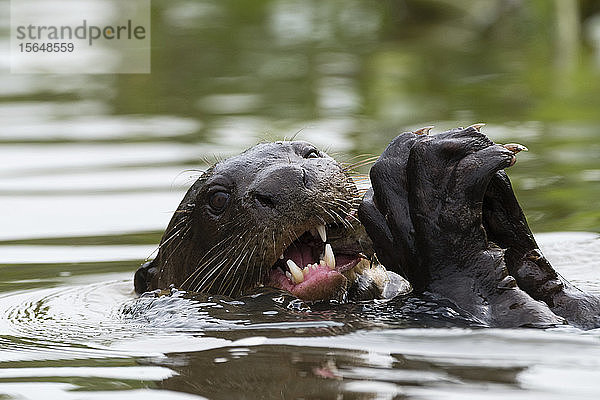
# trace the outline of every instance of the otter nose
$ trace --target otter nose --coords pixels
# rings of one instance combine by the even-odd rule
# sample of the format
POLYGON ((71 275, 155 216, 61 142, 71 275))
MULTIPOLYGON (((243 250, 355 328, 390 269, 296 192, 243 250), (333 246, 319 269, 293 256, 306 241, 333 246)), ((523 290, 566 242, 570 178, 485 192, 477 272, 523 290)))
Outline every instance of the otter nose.
POLYGON ((250 192, 250 197, 258 204, 263 207, 271 208, 275 208, 276 207, 276 203, 273 195, 256 192, 252 192, 251 194, 250 192))
POLYGON ((257 205, 263 208, 267 208, 276 209, 288 207, 299 201, 303 201, 306 197, 305 193, 312 184, 305 169, 300 166, 294 164, 276 167, 262 171, 255 179, 253 183, 248 189, 248 195, 257 205))

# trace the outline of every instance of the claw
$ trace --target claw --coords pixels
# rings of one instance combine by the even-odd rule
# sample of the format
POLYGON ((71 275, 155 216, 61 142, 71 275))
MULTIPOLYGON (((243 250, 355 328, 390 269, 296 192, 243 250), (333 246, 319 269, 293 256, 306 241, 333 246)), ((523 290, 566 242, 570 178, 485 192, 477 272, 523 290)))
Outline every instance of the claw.
POLYGON ((510 144, 505 144, 502 146, 509 150, 514 154, 518 153, 522 151, 528 151, 528 149, 527 147, 520 144, 514 143, 508 143, 510 144))
POLYGON ((500 282, 499 283, 497 287, 499 289, 506 289, 506 290, 510 289, 514 289, 517 287, 517 283, 514 277, 508 275, 500 282))
POLYGON ((468 128, 472 128, 476 130, 476 131, 480 133, 481 132, 481 128, 487 124, 484 123, 477 123, 469 126, 468 128))
POLYGON ((432 128, 433 130, 434 126, 425 126, 427 127, 423 127, 412 132, 415 134, 418 135, 428 135, 432 128))

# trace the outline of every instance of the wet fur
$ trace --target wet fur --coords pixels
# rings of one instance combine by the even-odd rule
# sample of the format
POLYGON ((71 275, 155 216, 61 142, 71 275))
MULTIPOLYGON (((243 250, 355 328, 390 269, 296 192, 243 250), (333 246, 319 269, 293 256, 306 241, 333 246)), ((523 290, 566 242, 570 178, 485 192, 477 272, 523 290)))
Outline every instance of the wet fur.
MULTIPOLYGON (((394 139, 372 167, 370 174, 372 188, 365 195, 359 209, 359 217, 373 243, 379 260, 389 269, 406 278, 417 293, 430 292, 448 299, 486 325, 503 327, 560 325, 566 322, 585 329, 600 326, 600 298, 579 290, 557 274, 539 250, 503 169, 513 165, 514 152, 496 144, 480 133, 477 126, 430 135, 404 133, 394 139)), ((349 225, 354 222, 345 218, 356 209, 360 199, 356 187, 343 168, 321 151, 317 159, 304 158, 315 147, 305 142, 279 142, 261 144, 236 157, 219 162, 200 177, 190 188, 173 217, 162 240, 157 258, 141 267, 134 276, 137 293, 171 285, 194 291, 238 296, 260 285, 265 275, 285 248, 304 232, 318 224, 334 222, 349 225), (207 196, 215 185, 224 185, 223 178, 230 183, 233 202, 225 213, 216 216, 207 209, 207 196)))
POLYGON ((204 173, 190 188, 173 216, 160 245, 159 253, 153 261, 142 266, 136 275, 135 281, 137 293, 172 285, 187 290, 236 296, 246 293, 262 284, 268 271, 286 248, 304 232, 320 224, 336 222, 351 227, 351 222, 344 218, 357 209, 360 199, 356 186, 340 164, 308 143, 298 141, 260 144, 235 157, 219 162, 204 173), (212 190, 219 187, 230 191, 231 203, 222 214, 216 215, 206 206, 212 190), (312 151, 317 151, 318 157, 304 158, 312 151))
POLYGON ((578 327, 589 328, 600 326, 600 298, 580 291, 557 274, 539 250, 503 169, 512 165, 515 156, 512 151, 489 140, 475 126, 431 135, 402 134, 393 140, 372 168, 370 174, 373 187, 365 196, 359 211, 359 216, 374 244, 379 260, 388 268, 407 278, 417 293, 430 292, 446 297, 487 325, 504 327, 527 326, 549 326, 568 322, 578 327))

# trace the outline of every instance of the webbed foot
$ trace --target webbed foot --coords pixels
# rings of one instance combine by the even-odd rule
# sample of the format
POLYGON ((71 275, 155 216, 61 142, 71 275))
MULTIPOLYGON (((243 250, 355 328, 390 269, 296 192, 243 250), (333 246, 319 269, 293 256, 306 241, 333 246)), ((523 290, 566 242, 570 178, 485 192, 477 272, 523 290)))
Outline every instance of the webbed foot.
POLYGON ((472 126, 465 129, 456 129, 434 135, 403 134, 394 139, 371 170, 373 190, 367 194, 358 215, 373 240, 379 259, 389 268, 398 272, 407 278, 417 292, 430 291, 444 296, 490 325, 499 326, 549 325, 565 323, 563 319, 552 313, 546 304, 535 300, 519 287, 514 277, 509 274, 505 260, 504 250, 489 241, 484 224, 484 200, 489 184, 499 171, 514 164, 516 154, 521 148, 516 145, 506 147, 495 144, 479 131, 479 127, 472 126))
POLYGON ((483 209, 483 222, 489 240, 506 249, 505 256, 506 264, 511 275, 515 277, 519 287, 536 300, 544 301, 554 313, 563 317, 572 325, 585 329, 589 329, 600 326, 600 297, 580 290, 557 273, 542 253, 529 228, 525 217, 514 194, 509 178, 503 171, 499 171, 492 178, 485 193, 483 209))

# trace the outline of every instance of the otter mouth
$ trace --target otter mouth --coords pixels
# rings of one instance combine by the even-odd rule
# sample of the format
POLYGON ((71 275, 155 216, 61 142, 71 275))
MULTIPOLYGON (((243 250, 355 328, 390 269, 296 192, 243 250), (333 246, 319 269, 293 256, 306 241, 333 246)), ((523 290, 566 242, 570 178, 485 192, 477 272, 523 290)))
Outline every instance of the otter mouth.
POLYGON ((302 234, 284 250, 280 257, 271 268, 268 278, 268 285, 287 291, 299 298, 311 301, 338 299, 343 296, 348 280, 357 269, 363 269, 371 265, 368 257, 362 253, 360 244, 356 241, 348 241, 345 228, 330 223, 330 225, 320 225, 302 234))

